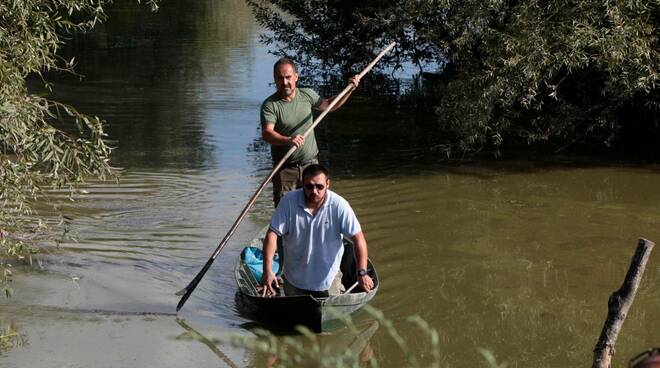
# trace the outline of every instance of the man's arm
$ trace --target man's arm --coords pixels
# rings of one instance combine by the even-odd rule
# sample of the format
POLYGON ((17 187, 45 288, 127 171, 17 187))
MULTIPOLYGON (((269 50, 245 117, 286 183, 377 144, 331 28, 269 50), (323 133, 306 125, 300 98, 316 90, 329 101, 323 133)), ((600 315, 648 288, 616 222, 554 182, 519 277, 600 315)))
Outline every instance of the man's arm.
POLYGON ((304 143, 304 137, 301 135, 296 135, 292 137, 285 136, 279 133, 274 130, 275 123, 266 123, 262 124, 262 138, 267 142, 272 145, 285 146, 296 146, 297 148, 301 147, 304 143))
POLYGON ((264 256, 262 281, 263 289, 262 297, 273 295, 277 295, 273 285, 277 288, 279 288, 279 284, 275 275, 272 270, 272 262, 277 246, 277 234, 273 231, 269 229, 267 232, 263 242, 263 258, 264 256))
MULTIPOLYGON (((358 87, 360 79, 359 75, 355 75, 348 81, 355 86, 354 88, 344 95, 338 102, 330 111, 333 112, 341 107, 348 99, 353 92, 358 87)), ((332 97, 323 99, 323 101, 320 105, 315 108, 320 111, 324 111, 328 109, 329 105, 335 100, 337 96, 332 97)))
MULTIPOLYGON (((357 261, 358 270, 362 269, 366 270, 368 266, 368 252, 367 243, 365 237, 361 231, 354 235, 352 239, 354 244, 357 261)), ((374 287, 374 283, 370 276, 365 274, 365 275, 357 277, 359 284, 362 288, 364 290, 368 292, 374 287)))

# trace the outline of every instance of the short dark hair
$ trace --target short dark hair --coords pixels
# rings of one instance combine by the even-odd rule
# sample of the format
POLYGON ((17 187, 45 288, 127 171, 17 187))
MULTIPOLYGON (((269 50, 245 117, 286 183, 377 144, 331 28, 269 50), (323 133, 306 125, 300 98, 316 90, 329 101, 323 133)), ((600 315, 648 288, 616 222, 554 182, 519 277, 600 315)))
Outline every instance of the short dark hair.
POLYGON ((297 69, 296 65, 293 60, 290 59, 285 57, 282 57, 274 64, 273 71, 275 73, 280 65, 291 65, 293 69, 294 72, 297 73, 297 69))
POLYGON ((302 175, 303 179, 304 179, 310 176, 312 177, 322 173, 326 176, 326 179, 329 179, 329 171, 323 166, 319 164, 311 164, 304 169, 302 175))

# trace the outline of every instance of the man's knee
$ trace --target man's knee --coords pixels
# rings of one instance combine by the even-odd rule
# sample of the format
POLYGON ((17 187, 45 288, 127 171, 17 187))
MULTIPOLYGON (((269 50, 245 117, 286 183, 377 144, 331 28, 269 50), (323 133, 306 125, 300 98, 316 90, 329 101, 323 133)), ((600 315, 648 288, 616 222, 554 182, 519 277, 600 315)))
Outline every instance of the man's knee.
POLYGON ((279 202, 284 195, 293 190, 297 188, 299 180, 297 170, 290 168, 282 168, 277 172, 273 178, 273 200, 276 208, 279 202))

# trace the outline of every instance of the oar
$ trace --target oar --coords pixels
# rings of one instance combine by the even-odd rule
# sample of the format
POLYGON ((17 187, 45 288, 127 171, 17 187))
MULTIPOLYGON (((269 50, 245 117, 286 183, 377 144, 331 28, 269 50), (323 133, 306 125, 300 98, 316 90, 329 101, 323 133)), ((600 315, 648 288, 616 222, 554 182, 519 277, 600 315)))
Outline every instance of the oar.
MULTIPOLYGON (((293 145, 272 170, 268 176, 261 184, 257 190, 252 196, 238 217, 206 263, 200 271, 190 283, 183 289, 175 294, 182 297, 176 307, 177 312, 181 309, 191 294, 195 289, 218 255, 224 247, 253 204, 269 182, 290 156, 296 151, 297 147, 293 145)), ((355 88, 353 84, 349 84, 342 92, 338 94, 324 111, 315 119, 310 127, 304 132, 303 137, 306 138, 334 106, 342 99, 344 95, 351 91, 355 88)), ((370 71, 377 62, 396 45, 393 42, 380 52, 376 57, 358 76, 361 78, 370 71)))

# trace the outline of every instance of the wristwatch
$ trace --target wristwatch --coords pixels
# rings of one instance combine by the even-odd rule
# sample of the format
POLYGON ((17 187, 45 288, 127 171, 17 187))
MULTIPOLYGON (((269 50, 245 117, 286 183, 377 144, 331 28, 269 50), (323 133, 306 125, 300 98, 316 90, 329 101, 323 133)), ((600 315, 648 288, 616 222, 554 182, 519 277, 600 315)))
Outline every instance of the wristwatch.
POLYGON ((358 276, 364 276, 368 274, 367 270, 365 269, 359 269, 357 272, 358 276))

